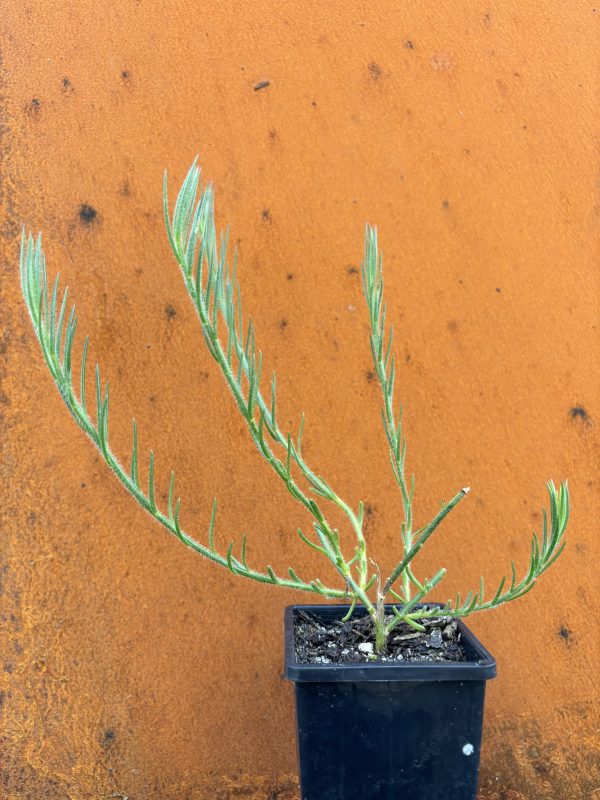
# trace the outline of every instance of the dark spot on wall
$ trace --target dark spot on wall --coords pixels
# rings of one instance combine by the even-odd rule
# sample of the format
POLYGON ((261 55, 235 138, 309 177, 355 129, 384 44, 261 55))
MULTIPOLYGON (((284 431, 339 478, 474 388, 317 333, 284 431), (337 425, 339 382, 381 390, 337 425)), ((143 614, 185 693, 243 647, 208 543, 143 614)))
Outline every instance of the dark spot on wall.
POLYGON ((126 81, 130 79, 131 75, 130 71, 128 70, 122 70, 121 73, 121 78, 126 81))
POLYGON ((107 728, 103 733, 101 739, 101 744, 104 749, 109 749, 113 744, 117 736, 116 731, 112 728, 107 728))
POLYGON ((376 512, 376 507, 369 503, 364 503, 363 516, 365 532, 369 531, 374 523, 376 512))
POLYGON ((271 219, 271 214, 269 210, 270 209, 264 209, 261 215, 263 220, 268 221, 272 220, 271 219))
POLYGON ((484 14, 483 19, 483 23, 485 27, 490 27, 492 20, 492 16, 490 12, 488 12, 484 14))
POLYGON ((149 400, 151 403, 155 403, 157 398, 156 397, 155 395, 151 395, 150 397, 149 395, 149 400))
POLYGON ((452 319, 447 322, 447 328, 450 332, 455 333, 458 331, 459 326, 457 322, 457 321, 452 319))
POLYGON ((583 423, 589 423, 590 419, 588 413, 584 407, 579 405, 569 408, 569 415, 572 420, 580 419, 583 423))
POLYGON ((449 200, 447 199, 443 199, 441 204, 442 208, 446 210, 449 209, 450 205, 449 200))
POLYGON ((29 527, 34 527, 37 521, 37 515, 34 511, 30 511, 27 517, 27 523, 29 527))
POLYGON ((365 375, 367 382, 372 383, 375 377, 375 373, 371 370, 366 370, 365 375))
POLYGON ((464 154, 469 155, 470 155, 470 149, 468 148, 463 148, 463 150, 464 154))
POLYGON ((293 273, 289 273, 286 275, 286 279, 289 281, 293 280, 294 276, 294 274, 293 273))
POLYGON ((414 43, 410 40, 406 40, 404 44, 404 47, 411 50, 414 49, 414 43))
POLYGON ((275 128, 271 128, 269 131, 269 138, 272 143, 276 142, 278 138, 277 130, 275 128))
POLYGON ((127 178, 125 178, 121 184, 119 191, 119 194, 124 197, 129 197, 131 194, 131 189, 127 178))
POLYGON ((93 206, 84 203, 80 205, 79 210, 79 218, 82 224, 86 225, 90 225, 96 221, 97 217, 97 210, 93 206))
POLYGON ((264 80, 257 83, 253 86, 254 91, 258 91, 268 87, 270 85, 270 81, 268 80, 264 80))
POLYGON ((42 103, 40 99, 36 98, 32 98, 30 102, 26 105, 26 112, 31 115, 35 115, 39 113, 42 107, 42 103))
POLYGON ((3 669, 4 672, 8 674, 12 674, 14 670, 14 666, 11 662, 4 664, 3 669))
POLYGON ((280 320, 279 327, 282 332, 288 326, 288 322, 285 318, 280 320))
POLYGON ((500 287, 496 287, 495 289, 496 293, 501 293, 501 289, 500 287))
POLYGON ((346 268, 346 272, 350 275, 358 274, 358 269, 356 266, 352 265, 348 265, 346 268))
POLYGON ((165 307, 165 314, 167 318, 168 319, 172 319, 177 315, 177 311, 176 310, 171 304, 167 303, 165 307))
POLYGON ((0 404, 5 405, 10 405, 11 403, 10 399, 4 392, 0 391, 0 404))
POLYGON ((67 77, 63 77, 62 82, 62 86, 64 91, 72 91, 72 85, 70 79, 67 77))
POLYGON ((368 65, 368 71, 371 78, 376 81, 381 77, 382 73, 381 67, 375 62, 370 62, 368 65))
POLYGON ((541 777, 548 777, 551 772, 551 765, 546 761, 539 759, 535 759, 532 763, 533 768, 537 775, 541 777))
POLYGON ((314 108, 315 107, 317 106, 317 102, 316 101, 312 101, 311 104, 314 108))
POLYGON ((559 628, 558 633, 559 637, 564 641, 568 647, 571 643, 572 630, 563 625, 559 628))
POLYGON ((85 482, 81 482, 80 484, 80 488, 86 488, 86 484, 85 482))

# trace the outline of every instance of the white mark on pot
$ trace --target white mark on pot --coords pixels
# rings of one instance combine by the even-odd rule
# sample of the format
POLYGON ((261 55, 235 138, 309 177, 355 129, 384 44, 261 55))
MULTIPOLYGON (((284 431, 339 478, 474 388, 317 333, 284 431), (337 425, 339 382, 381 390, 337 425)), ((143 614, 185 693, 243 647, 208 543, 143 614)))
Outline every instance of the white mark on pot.
POLYGON ((470 743, 467 743, 463 746, 462 751, 465 756, 469 756, 473 754, 474 750, 474 746, 470 743))

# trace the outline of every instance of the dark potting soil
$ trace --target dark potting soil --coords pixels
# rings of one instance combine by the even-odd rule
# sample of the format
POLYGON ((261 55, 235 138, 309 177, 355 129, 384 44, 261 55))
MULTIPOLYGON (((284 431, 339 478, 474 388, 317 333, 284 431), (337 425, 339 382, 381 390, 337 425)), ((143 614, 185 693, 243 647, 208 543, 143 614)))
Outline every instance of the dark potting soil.
POLYGON ((388 637, 386 652, 380 655, 375 654, 374 633, 371 618, 367 616, 356 616, 345 622, 339 620, 323 621, 309 611, 299 610, 295 613, 294 626, 296 657, 299 663, 343 664, 378 661, 389 662, 397 661, 414 662, 452 662, 469 660, 461 641, 461 635, 456 621, 448 617, 433 618, 419 621, 426 630, 420 633, 405 623, 399 624, 388 637))

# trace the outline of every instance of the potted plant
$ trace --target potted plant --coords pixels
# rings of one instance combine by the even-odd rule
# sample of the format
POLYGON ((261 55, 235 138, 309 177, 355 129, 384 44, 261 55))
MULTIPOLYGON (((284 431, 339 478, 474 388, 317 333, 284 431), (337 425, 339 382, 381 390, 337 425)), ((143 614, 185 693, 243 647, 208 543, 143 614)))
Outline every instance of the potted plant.
POLYGON ((335 585, 300 576, 291 566, 283 576, 268 565, 261 570, 249 563, 245 540, 218 550, 214 536, 216 501, 213 505, 206 542, 194 539, 182 528, 173 472, 166 509, 159 509, 156 499, 154 457, 150 451, 145 478, 142 484, 135 419, 130 466, 124 467, 109 444, 109 386, 102 383, 99 367, 95 368, 95 399, 89 401, 87 355, 89 341, 85 338, 75 376, 73 353, 77 321, 57 278, 50 285, 40 239, 23 236, 21 254, 21 289, 47 365, 70 414, 98 449, 109 468, 140 505, 187 546, 239 577, 306 592, 335 603, 288 607, 285 614, 286 674, 296 685, 299 763, 303 800, 401 800, 447 798, 473 800, 476 793, 485 681, 495 676, 495 662, 461 620, 473 613, 494 608, 524 595, 562 553, 569 510, 567 483, 548 483, 549 518, 544 510, 542 536, 533 534, 529 564, 522 578, 511 563, 511 574, 486 595, 483 578, 477 588, 446 602, 431 602, 430 597, 444 579, 445 568, 428 578, 417 577, 413 561, 444 519, 470 491, 462 487, 428 523, 415 528, 413 513, 414 476, 405 477, 406 444, 401 409, 394 404, 395 368, 392 330, 386 327, 382 266, 375 228, 366 227, 362 280, 370 323, 370 339, 374 368, 383 396, 382 420, 393 473, 400 491, 403 509, 397 564, 385 579, 369 554, 364 531, 364 506, 353 508, 305 460, 302 450, 303 418, 295 435, 279 425, 275 374, 266 390, 262 379, 262 353, 257 349, 251 319, 244 325, 239 284, 227 258, 227 237, 217 237, 212 186, 202 188, 199 168, 194 161, 170 213, 165 173, 164 208, 168 238, 188 293, 197 312, 206 346, 218 365, 257 450, 312 520, 312 532, 296 531, 302 542, 325 558, 333 569, 335 585), (343 513, 348 530, 338 530, 327 519, 331 505, 343 513))

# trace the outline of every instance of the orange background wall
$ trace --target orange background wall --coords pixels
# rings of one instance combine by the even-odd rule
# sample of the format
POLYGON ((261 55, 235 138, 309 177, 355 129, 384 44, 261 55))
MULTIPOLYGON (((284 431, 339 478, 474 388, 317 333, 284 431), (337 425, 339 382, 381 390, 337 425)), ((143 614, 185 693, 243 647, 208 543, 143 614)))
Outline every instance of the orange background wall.
POLYGON ((293 533, 308 520, 256 455, 204 345, 162 229, 161 170, 169 166, 174 190, 196 153, 217 190, 217 217, 239 246, 241 283, 267 363, 279 373, 281 415, 295 426, 306 411, 306 455, 352 504, 369 502, 368 542, 386 570, 398 555, 399 498, 387 463, 376 386, 369 380, 370 356, 359 274, 364 221, 377 222, 384 253, 389 311, 397 331, 410 467, 417 474, 416 522, 423 522, 463 484, 473 490, 419 557, 423 574, 448 567, 443 596, 476 586, 481 572, 492 585, 515 559, 525 567, 531 528, 539 529, 547 479, 569 478, 574 503, 568 550, 528 599, 472 620, 472 627, 498 658, 499 678, 489 686, 481 796, 495 800, 591 798, 600 792, 597 664, 599 399, 598 296, 597 56, 599 10, 588 3, 538 2, 129 2, 107 3, 4 3, 1 76, 2 376, 1 737, 2 797, 153 800, 244 797, 295 799, 292 689, 282 678, 283 606, 311 598, 237 580, 180 546, 134 505, 69 418, 45 368, 19 296, 17 262, 20 225, 44 231, 49 267, 70 283, 83 330, 112 387, 112 433, 116 450, 127 456, 132 415, 139 421, 141 450, 155 447, 162 492, 172 465, 177 473, 186 529, 204 538, 213 495, 219 496, 218 537, 221 544, 248 532, 252 562, 329 577, 293 533), (79 214, 86 203, 97 212, 90 221, 79 214))

